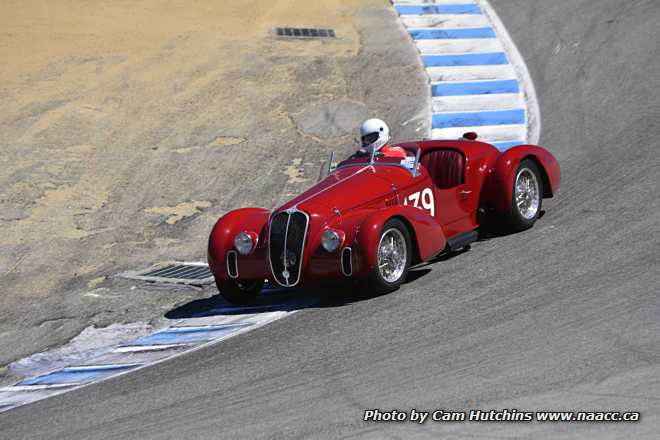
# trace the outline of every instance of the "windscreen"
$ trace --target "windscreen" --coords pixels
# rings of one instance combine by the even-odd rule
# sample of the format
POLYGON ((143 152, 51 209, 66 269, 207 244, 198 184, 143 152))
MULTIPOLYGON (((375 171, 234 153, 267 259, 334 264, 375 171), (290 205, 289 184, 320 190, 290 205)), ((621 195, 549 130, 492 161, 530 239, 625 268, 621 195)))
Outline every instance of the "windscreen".
MULTIPOLYGON (((412 169, 414 167, 417 150, 416 148, 404 148, 406 152, 406 156, 405 160, 400 157, 388 157, 379 152, 374 155, 374 166, 383 165, 391 166, 394 165, 401 166, 408 169, 412 169)), ((364 154, 356 153, 347 159, 339 163, 338 167, 366 165, 370 163, 371 159, 371 154, 364 154)))

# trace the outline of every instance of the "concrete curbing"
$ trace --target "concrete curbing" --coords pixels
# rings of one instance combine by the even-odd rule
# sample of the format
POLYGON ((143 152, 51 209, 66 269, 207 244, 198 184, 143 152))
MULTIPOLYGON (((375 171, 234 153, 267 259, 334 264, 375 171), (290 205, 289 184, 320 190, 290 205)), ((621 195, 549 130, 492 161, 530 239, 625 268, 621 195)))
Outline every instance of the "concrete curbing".
POLYGON ((516 46, 495 11, 486 0, 439 0, 423 2, 419 0, 392 0, 394 8, 420 54, 420 58, 428 76, 431 88, 431 139, 458 138, 463 132, 476 131, 481 139, 503 150, 519 144, 538 142, 540 130, 540 111, 533 83, 526 66, 516 46))

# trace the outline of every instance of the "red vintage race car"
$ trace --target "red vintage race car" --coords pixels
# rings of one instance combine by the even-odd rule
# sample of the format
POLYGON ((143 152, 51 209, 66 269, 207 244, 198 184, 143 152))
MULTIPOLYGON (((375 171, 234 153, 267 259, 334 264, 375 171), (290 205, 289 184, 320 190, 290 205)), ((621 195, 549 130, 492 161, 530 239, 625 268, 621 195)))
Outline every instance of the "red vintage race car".
POLYGON ((327 178, 274 211, 258 208, 244 208, 231 211, 218 220, 211 232, 208 247, 208 262, 222 296, 232 303, 248 303, 257 296, 266 280, 284 287, 294 287, 315 280, 336 278, 366 280, 365 286, 378 293, 396 290, 405 279, 411 265, 429 260, 444 252, 461 249, 478 238, 477 228, 485 212, 503 218, 511 229, 520 231, 531 227, 538 218, 543 198, 553 197, 560 185, 560 168, 555 158, 544 148, 532 145, 520 145, 503 152, 484 142, 461 140, 432 140, 397 144, 408 154, 404 159, 385 157, 378 154, 354 156, 340 163, 334 170, 329 166, 327 178))

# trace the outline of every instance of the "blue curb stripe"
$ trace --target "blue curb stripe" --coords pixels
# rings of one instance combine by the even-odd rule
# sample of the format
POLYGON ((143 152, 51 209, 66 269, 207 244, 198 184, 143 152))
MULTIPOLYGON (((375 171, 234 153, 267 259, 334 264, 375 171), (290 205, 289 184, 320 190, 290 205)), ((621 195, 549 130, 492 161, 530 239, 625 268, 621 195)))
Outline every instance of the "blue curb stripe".
POLYGON ((504 52, 496 52, 494 53, 480 53, 470 54, 448 55, 422 55, 423 64, 427 67, 456 66, 492 65, 501 65, 508 64, 508 60, 504 52))
POLYGON ((468 112, 450 113, 434 114, 432 117, 432 128, 436 129, 452 127, 464 127, 494 125, 502 125, 521 124, 525 123, 525 113, 524 109, 514 109, 512 110, 504 110, 482 111, 468 112))
POLYGON ((431 90, 432 96, 455 96, 474 95, 491 94, 514 93, 520 93, 519 81, 514 79, 509 80, 498 80, 470 82, 448 83, 442 83, 432 84, 431 90))
POLYGON ((395 8, 400 15, 420 15, 443 14, 481 14, 481 11, 478 5, 474 4, 446 4, 442 5, 396 5, 395 8))
POLYGON ((144 337, 123 346, 125 347, 136 346, 166 345, 171 344, 185 344, 206 342, 236 331, 242 328, 253 325, 250 323, 240 323, 236 324, 215 325, 196 327, 171 327, 144 337))
POLYGON ((35 385, 75 384, 86 383, 97 380, 125 371, 135 368, 142 364, 121 364, 119 365, 105 365, 90 367, 69 367, 44 375, 23 380, 17 383, 18 386, 35 385))
POLYGON ((521 140, 518 140, 514 141, 509 141, 491 142, 489 143, 499 149, 501 151, 503 151, 513 147, 519 145, 526 143, 525 141, 521 140))
POLYGON ((493 38, 497 37, 492 27, 481 27, 483 28, 447 29, 413 29, 409 30, 411 37, 416 40, 443 39, 470 39, 493 38))

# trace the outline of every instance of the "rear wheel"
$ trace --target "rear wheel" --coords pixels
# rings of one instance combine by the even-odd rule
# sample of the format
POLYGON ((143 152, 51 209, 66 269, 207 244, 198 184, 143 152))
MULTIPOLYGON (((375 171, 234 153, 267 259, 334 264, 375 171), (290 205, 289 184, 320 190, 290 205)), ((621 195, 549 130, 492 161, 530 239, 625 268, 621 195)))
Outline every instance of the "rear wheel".
POLYGON ((539 216, 542 204, 543 182, 540 172, 536 164, 531 160, 525 158, 520 164, 516 172, 513 184, 512 199, 510 208, 506 215, 506 219, 509 226, 515 231, 521 231, 532 227, 539 216))
POLYGON ((372 292, 380 294, 390 292, 396 290, 406 278, 408 272, 411 264, 412 256, 411 241, 410 234, 407 227, 401 220, 395 219, 391 219, 382 227, 380 236, 376 251, 377 252, 376 265, 370 272, 368 278, 368 287, 372 292))
POLYGON ((244 281, 224 280, 219 280, 216 283, 221 296, 229 302, 235 304, 247 304, 254 301, 262 289, 264 282, 263 280, 248 280, 244 281))

